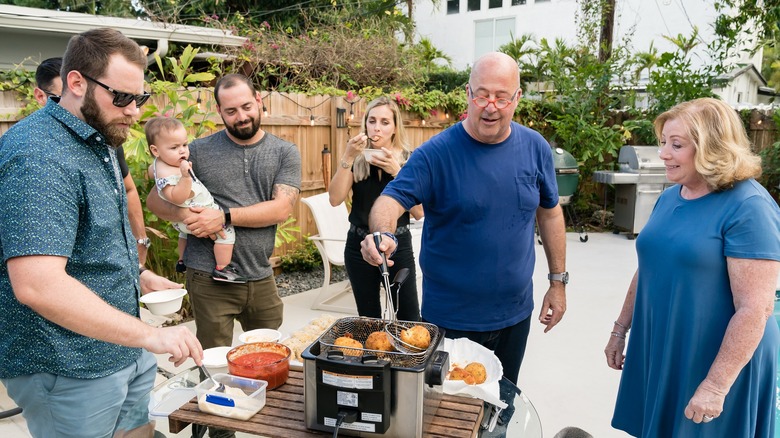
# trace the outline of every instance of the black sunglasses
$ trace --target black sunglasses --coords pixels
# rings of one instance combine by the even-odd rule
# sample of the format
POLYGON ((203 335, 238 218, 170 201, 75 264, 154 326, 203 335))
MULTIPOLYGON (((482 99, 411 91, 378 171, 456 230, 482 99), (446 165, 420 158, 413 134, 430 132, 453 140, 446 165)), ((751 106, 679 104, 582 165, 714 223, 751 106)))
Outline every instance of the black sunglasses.
POLYGON ((46 96, 56 98, 60 98, 60 95, 58 95, 47 90, 42 88, 40 88, 41 90, 46 96))
POLYGON ((118 91, 85 74, 81 73, 82 76, 100 86, 110 92, 114 95, 113 105, 120 108, 124 108, 134 101, 138 109, 151 97, 150 93, 145 93, 138 95, 118 91))

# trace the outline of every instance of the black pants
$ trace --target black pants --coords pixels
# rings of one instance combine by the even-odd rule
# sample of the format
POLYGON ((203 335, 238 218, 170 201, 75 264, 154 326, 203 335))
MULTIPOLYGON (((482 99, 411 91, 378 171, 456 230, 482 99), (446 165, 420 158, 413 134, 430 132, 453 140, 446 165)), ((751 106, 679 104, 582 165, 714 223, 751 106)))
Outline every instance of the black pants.
MULTIPOLYGON (((383 283, 383 279, 378 267, 370 265, 364 260, 360 251, 360 245, 363 239, 353 232, 348 232, 345 249, 345 265, 352 288, 359 316, 381 318, 380 287, 383 283)), ((409 276, 401 287, 397 297, 392 292, 391 296, 399 320, 418 321, 420 317, 419 303, 416 282, 416 271, 410 231, 396 236, 399 242, 397 251, 392 258, 394 264, 389 270, 391 283, 397 271, 403 268, 407 268, 411 271, 409 276)))

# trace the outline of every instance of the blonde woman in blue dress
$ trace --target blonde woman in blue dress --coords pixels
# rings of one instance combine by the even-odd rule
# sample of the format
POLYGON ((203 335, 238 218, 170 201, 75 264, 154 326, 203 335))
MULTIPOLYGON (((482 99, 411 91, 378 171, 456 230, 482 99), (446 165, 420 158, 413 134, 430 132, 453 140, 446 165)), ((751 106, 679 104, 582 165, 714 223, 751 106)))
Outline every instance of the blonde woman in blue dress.
POLYGON ((640 437, 767 438, 775 437, 775 384, 780 333, 772 315, 780 262, 780 208, 755 178, 761 174, 760 158, 754 154, 737 111, 718 99, 705 98, 679 104, 655 119, 655 130, 660 142, 659 155, 665 165, 667 179, 676 184, 663 192, 636 243, 639 264, 605 350, 608 366, 622 372, 612 426, 640 437), (624 357, 628 329, 632 328, 624 357))

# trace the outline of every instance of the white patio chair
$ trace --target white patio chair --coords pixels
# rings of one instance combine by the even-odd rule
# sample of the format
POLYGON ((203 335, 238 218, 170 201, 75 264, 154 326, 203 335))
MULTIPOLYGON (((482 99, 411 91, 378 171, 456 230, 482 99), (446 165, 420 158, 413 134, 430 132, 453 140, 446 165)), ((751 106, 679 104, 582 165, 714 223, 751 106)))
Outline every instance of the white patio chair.
POLYGON ((335 207, 330 205, 329 194, 325 192, 320 194, 301 199, 301 201, 309 207, 318 230, 318 234, 309 237, 317 248, 323 261, 324 275, 324 282, 317 297, 311 305, 311 309, 333 311, 348 313, 355 313, 354 303, 349 307, 332 303, 343 295, 352 292, 351 286, 348 280, 330 286, 331 269, 333 265, 344 266, 344 252, 347 233, 349 229, 348 212, 344 202, 335 207))

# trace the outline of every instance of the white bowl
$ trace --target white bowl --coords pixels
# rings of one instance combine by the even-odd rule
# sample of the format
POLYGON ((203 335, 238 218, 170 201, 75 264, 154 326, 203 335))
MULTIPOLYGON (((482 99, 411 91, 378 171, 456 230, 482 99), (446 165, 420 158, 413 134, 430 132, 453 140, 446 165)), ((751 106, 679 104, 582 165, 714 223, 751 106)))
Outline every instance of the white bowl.
POLYGON ((281 338, 282 334, 277 330, 262 328, 264 329, 258 329, 252 330, 242 333, 239 337, 239 341, 243 344, 259 342, 278 342, 281 338))
POLYGON ((363 152, 364 157, 367 162, 372 163, 373 161, 373 157, 376 156, 384 156, 385 152, 380 149, 365 149, 361 152, 363 152))
POLYGON ((184 289, 165 289, 167 290, 154 291, 141 296, 140 302, 145 304, 148 309, 152 314, 159 315, 166 315, 175 313, 181 309, 183 298, 187 291, 184 289))
POLYGON ((225 346, 221 347, 217 347, 206 349, 204 350, 204 354, 202 362, 213 376, 213 374, 222 373, 227 374, 228 370, 227 353, 233 348, 229 346, 225 346))

